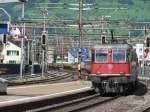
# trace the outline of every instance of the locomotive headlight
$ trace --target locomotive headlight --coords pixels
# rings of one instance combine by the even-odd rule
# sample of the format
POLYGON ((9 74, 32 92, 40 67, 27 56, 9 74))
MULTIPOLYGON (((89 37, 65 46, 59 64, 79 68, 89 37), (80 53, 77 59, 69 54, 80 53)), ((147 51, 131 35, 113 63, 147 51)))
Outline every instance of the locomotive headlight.
POLYGON ((120 72, 120 75, 124 76, 125 74, 125 72, 120 72))
POLYGON ((101 74, 99 70, 98 72, 97 70, 96 75, 100 75, 101 74))

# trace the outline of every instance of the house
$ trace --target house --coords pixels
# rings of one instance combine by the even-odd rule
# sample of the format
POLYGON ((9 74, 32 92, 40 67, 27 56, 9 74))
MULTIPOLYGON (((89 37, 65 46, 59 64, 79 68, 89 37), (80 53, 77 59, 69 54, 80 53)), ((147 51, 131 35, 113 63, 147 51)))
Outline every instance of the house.
POLYGON ((21 48, 15 44, 9 41, 7 41, 7 42, 4 46, 3 44, 3 48, 0 55, 4 58, 1 59, 1 63, 4 64, 20 64, 21 60, 21 48))

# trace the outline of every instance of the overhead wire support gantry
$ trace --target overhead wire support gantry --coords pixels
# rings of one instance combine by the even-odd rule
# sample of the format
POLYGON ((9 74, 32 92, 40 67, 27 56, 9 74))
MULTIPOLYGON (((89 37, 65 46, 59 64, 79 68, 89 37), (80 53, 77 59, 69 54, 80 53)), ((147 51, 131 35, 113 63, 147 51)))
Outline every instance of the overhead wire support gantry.
POLYGON ((82 35, 82 14, 83 4, 83 0, 79 0, 79 24, 78 22, 79 26, 79 49, 81 47, 81 43, 82 35))

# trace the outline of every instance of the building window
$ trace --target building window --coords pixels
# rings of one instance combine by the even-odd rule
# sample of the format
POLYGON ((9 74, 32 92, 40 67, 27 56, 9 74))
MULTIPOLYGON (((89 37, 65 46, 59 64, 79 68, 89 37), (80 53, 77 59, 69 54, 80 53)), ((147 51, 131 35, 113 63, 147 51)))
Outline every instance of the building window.
POLYGON ((7 53, 8 56, 18 56, 19 55, 19 51, 15 50, 8 50, 7 53))
POLYGON ((1 65, 3 62, 3 60, 0 60, 1 65))
POLYGON ((17 57, 19 55, 19 51, 17 51, 17 57))
POLYGON ((8 57, 9 56, 11 55, 11 51, 9 49, 7 52, 8 57))
POLYGON ((16 64, 16 61, 14 60, 9 60, 9 64, 16 64))

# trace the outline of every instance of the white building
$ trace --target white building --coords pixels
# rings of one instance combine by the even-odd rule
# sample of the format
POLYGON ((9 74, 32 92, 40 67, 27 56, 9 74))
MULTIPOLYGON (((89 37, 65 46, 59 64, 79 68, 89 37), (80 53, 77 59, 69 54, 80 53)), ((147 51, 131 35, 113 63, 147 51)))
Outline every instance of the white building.
POLYGON ((14 44, 9 41, 7 41, 7 44, 3 46, 3 51, 2 49, 1 55, 3 56, 3 60, 1 60, 1 63, 6 64, 20 64, 21 60, 21 48, 18 46, 14 44))
POLYGON ((132 48, 136 49, 137 57, 138 57, 138 61, 142 61, 144 57, 144 44, 135 44, 137 45, 132 48))

